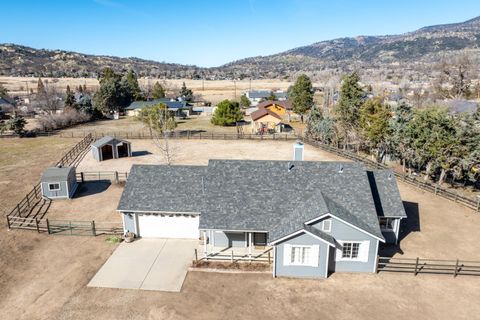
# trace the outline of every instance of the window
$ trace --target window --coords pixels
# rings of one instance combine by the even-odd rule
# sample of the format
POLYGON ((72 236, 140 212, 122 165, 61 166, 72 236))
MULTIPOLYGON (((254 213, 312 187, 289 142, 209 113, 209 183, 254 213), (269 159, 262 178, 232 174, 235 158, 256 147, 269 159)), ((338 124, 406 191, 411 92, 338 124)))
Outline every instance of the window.
POLYGON ((379 222, 381 230, 385 230, 392 231, 394 230, 394 225, 395 219, 391 218, 380 217, 379 220, 379 222))
POLYGON ((60 184, 58 183, 49 183, 48 187, 49 189, 49 191, 56 191, 60 190, 60 184))
POLYGON ((323 221, 322 230, 326 232, 330 232, 331 230, 331 219, 327 219, 323 221))
POLYGON ((309 257, 310 259, 311 247, 305 246, 292 246, 291 249, 290 264, 295 265, 308 265, 310 262, 309 257))
POLYGON ((358 259, 359 257, 359 255, 360 243, 356 242, 344 242, 342 248, 342 259, 353 259, 351 260, 358 259))

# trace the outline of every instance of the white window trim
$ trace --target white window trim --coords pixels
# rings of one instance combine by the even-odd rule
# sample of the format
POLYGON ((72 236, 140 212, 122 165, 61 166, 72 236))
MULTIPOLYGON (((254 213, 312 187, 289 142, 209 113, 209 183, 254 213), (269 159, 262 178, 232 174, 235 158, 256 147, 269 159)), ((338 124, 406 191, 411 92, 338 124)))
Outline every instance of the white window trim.
POLYGON ((48 182, 48 191, 60 191, 61 189, 60 182, 48 182), (58 184, 58 188, 56 189, 51 189, 50 186, 54 184, 58 184))
POLYGON ((285 244, 283 248, 283 266, 299 266, 304 267, 302 266, 313 267, 318 267, 319 259, 319 245, 303 245, 289 244, 285 244), (291 254, 293 248, 309 248, 309 254, 308 261, 304 263, 299 263, 291 262, 291 254))
POLYGON ((358 257, 356 258, 343 258, 343 250, 337 249, 337 253, 335 259, 336 261, 355 262, 368 262, 369 260, 370 242, 372 241, 368 240, 363 241, 353 240, 345 240, 343 241, 337 241, 340 243, 342 247, 346 243, 359 243, 359 248, 358 257))
POLYGON ((341 250, 341 254, 340 261, 360 261, 360 248, 362 244, 362 241, 345 241, 341 242, 342 247, 347 243, 352 243, 350 244, 358 243, 359 245, 358 253, 356 258, 347 258, 343 257, 343 250, 341 250))
POLYGON ((397 218, 389 217, 379 217, 379 222, 380 228, 382 232, 395 232, 396 228, 397 220, 398 220, 397 218), (382 228, 382 227, 380 223, 380 219, 391 219, 392 221, 392 229, 382 228))
POLYGON ((296 266, 310 266, 311 264, 310 260, 311 258, 310 254, 311 255, 313 251, 313 246, 311 245, 298 245, 292 244, 290 247, 291 253, 290 251, 290 255, 294 248, 308 248, 309 250, 309 260, 303 263, 299 262, 291 262, 291 259, 289 265, 296 266))
POLYGON ((332 222, 332 220, 330 219, 326 219, 322 221, 322 231, 327 232, 331 232, 332 222), (329 222, 328 224, 328 228, 325 227, 325 223, 328 222, 329 222))

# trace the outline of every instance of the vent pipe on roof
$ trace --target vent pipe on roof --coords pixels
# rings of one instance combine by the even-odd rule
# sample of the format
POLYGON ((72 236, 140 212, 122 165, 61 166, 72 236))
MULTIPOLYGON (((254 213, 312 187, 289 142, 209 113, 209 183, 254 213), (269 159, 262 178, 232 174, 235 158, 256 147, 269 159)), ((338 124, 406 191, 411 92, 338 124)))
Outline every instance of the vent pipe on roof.
POLYGON ((288 172, 291 172, 294 167, 294 165, 290 162, 287 163, 288 167, 288 172))
POLYGON ((341 173, 343 173, 344 168, 343 165, 340 165, 339 170, 338 172, 341 173))
POLYGON ((293 158, 294 161, 303 161, 304 159, 304 145, 301 141, 297 141, 293 146, 294 147, 293 158))

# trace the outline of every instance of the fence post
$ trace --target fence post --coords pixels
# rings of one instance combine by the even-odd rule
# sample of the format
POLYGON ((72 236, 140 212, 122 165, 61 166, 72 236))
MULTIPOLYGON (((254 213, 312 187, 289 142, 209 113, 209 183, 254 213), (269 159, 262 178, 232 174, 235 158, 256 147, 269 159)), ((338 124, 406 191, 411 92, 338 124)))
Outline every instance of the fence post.
POLYGON ((51 234, 50 227, 49 219, 47 217, 46 221, 47 227, 47 233, 50 234, 51 234))
POLYGON ((81 181, 83 184, 84 180, 84 173, 82 172, 80 172, 81 177, 81 181))
POLYGON ((39 222, 37 218, 35 218, 36 228, 38 233, 40 233, 39 224, 39 222))
POLYGON ((454 278, 457 276, 458 270, 459 261, 457 258, 454 272, 454 278))
POLYGON ((96 234, 95 221, 93 220, 91 221, 92 235, 95 236, 96 236, 96 234))
POLYGON ((10 222, 8 214, 6 217, 7 221, 7 225, 9 231, 10 229, 10 222))
POLYGON ((480 196, 476 196, 478 197, 477 206, 477 211, 480 211, 480 196))
POLYGON ((417 256, 416 261, 414 273, 415 277, 418 273, 418 269, 419 259, 417 256))
POLYGON ((197 249, 194 249, 195 258, 195 262, 197 265, 198 261, 198 254, 197 249))
POLYGON ((17 204, 17 208, 18 216, 21 217, 21 213, 20 209, 19 204, 17 204))
POLYGON ((272 252, 268 251, 268 263, 271 264, 271 253, 272 252))
POLYGON ((119 182, 119 180, 118 171, 115 171, 115 183, 118 184, 119 182))
POLYGON ((233 250, 232 248, 231 255, 231 261, 233 264, 234 260, 234 255, 233 250))
POLYGON ((380 256, 378 254, 376 258, 375 273, 378 273, 379 271, 380 256))

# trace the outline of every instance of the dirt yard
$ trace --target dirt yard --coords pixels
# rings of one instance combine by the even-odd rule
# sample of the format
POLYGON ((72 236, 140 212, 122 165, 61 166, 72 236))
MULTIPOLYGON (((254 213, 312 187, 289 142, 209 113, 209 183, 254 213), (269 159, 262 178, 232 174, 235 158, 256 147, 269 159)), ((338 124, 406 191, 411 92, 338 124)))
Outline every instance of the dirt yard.
POLYGON ((28 193, 39 180, 45 168, 54 164, 77 143, 79 139, 62 138, 52 137, 43 137, 39 138, 0 138, 0 214, 6 213, 28 193))
MULTIPOLYGON (((181 293, 169 293, 129 290, 90 288, 85 286, 117 246, 105 242, 105 237, 48 236, 37 232, 4 229, 0 238, 0 311, 3 319, 216 319, 234 318, 294 319, 384 319, 385 315, 397 319, 475 319, 480 313, 480 278, 421 274, 416 277, 410 274, 334 274, 326 280, 273 279, 270 275, 256 274, 229 274, 190 272, 187 276, 181 293)), ((399 182, 401 194, 409 215, 408 224, 404 225, 405 235, 400 245, 406 257, 480 260, 480 251, 476 248, 480 240, 480 215, 457 204, 434 196, 399 182)), ((15 188, 23 189, 23 183, 37 181, 43 168, 58 159, 76 140, 50 138, 0 140, 1 151, 0 157, 3 172, 1 176, 2 205, 15 202, 23 196, 23 192, 9 191, 15 188)), ((226 141, 199 141, 183 140, 178 142, 179 151, 175 163, 206 164, 209 158, 291 159, 292 142, 226 141)), ((106 191, 80 197, 69 202, 75 204, 75 211, 87 215, 93 210, 101 208, 104 201, 120 196, 121 186, 107 186, 106 191)), ((88 155, 80 165, 89 170, 128 169, 132 163, 162 162, 153 155, 140 153, 127 161, 111 160, 98 164, 88 155)), ((306 160, 334 160, 338 158, 311 148, 306 146, 306 160)), ((148 141, 132 140, 133 150, 139 152, 150 152, 148 141)), ((114 207, 115 203, 102 208, 108 215, 114 207)))
MULTIPOLYGON (((170 140, 171 150, 173 150, 173 164, 207 165, 209 159, 239 159, 280 160, 292 160, 293 146, 294 141, 260 141, 238 140, 233 141, 211 140, 185 140, 170 140)), ((87 154, 79 165, 77 171, 111 171, 128 172, 133 164, 160 164, 165 163, 163 155, 151 140, 131 139, 132 147, 133 157, 127 158, 115 159, 99 162, 93 159, 91 153, 87 154)), ((325 161, 342 160, 338 157, 315 148, 305 145, 305 161, 325 161)))
POLYGON ((116 210, 119 201, 123 190, 123 184, 115 184, 108 181, 93 181, 80 184, 73 199, 67 200, 53 200, 47 214, 47 218, 51 219, 68 220, 83 220, 90 221, 92 220, 104 222, 121 222, 121 216, 116 210))

